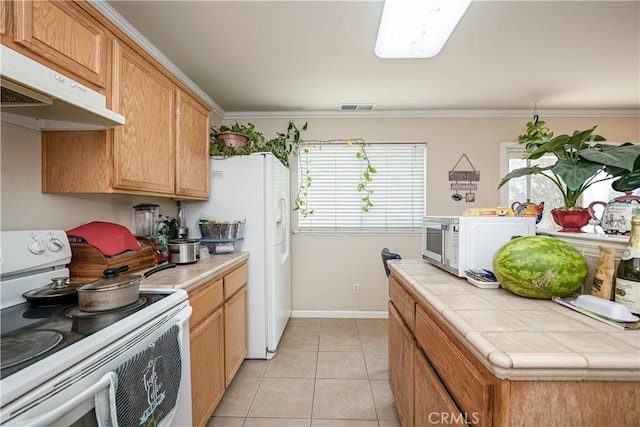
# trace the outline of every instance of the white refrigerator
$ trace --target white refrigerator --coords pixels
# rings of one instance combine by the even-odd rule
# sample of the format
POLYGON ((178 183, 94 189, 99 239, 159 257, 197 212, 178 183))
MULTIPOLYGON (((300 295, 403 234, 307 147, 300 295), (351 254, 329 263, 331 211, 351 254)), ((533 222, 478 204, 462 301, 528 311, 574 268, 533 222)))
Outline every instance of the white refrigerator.
POLYGON ((249 252, 248 265, 248 359, 269 359, 274 356, 280 339, 291 313, 290 219, 289 169, 270 153, 255 153, 249 155, 210 160, 210 199, 204 202, 184 202, 190 237, 201 237, 199 229, 196 225, 197 218, 204 216, 210 218, 229 221, 246 220, 243 233, 244 241, 241 250, 249 252))

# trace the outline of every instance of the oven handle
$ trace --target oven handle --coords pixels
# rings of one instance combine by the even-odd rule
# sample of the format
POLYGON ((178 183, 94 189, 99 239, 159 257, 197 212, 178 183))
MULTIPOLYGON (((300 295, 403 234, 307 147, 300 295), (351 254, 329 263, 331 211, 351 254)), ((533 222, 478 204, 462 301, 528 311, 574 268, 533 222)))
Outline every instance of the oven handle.
POLYGON ((27 423, 31 426, 41 426, 45 427, 50 425, 62 417, 67 413, 74 409, 89 399, 93 400, 93 397, 101 390, 108 387, 112 381, 113 374, 110 372, 103 376, 100 380, 73 398, 40 417, 32 420, 27 423))

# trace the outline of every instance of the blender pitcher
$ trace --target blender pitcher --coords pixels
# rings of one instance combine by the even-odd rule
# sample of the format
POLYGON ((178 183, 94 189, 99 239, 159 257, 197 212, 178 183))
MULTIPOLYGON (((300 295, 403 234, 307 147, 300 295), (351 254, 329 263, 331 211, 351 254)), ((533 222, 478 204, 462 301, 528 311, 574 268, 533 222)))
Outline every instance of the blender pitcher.
POLYGON ((158 234, 159 205, 153 204, 140 204, 133 207, 134 213, 135 234, 141 236, 146 237, 152 241, 157 243, 158 234))

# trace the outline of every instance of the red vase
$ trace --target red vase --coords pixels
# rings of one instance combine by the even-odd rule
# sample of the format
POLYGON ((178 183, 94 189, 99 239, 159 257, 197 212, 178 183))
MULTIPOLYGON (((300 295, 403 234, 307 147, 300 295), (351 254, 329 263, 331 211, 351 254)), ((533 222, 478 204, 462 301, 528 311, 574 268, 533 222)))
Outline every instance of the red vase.
POLYGON ((581 227, 586 226, 591 218, 589 210, 584 208, 575 208, 557 208, 552 210, 551 213, 555 223, 563 228, 559 232, 565 232, 582 233, 581 227))

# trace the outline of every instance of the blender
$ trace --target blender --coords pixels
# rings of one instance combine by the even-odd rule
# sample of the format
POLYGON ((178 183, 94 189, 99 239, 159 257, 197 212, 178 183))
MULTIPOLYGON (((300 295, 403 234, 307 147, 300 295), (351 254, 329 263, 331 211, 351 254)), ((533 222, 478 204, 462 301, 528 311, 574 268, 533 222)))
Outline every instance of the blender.
POLYGON ((167 260, 168 256, 168 249, 166 240, 166 236, 160 235, 158 231, 159 211, 159 205, 153 204, 140 204, 133 207, 134 213, 135 234, 146 238, 152 242, 156 251, 158 263, 161 263, 167 260))

